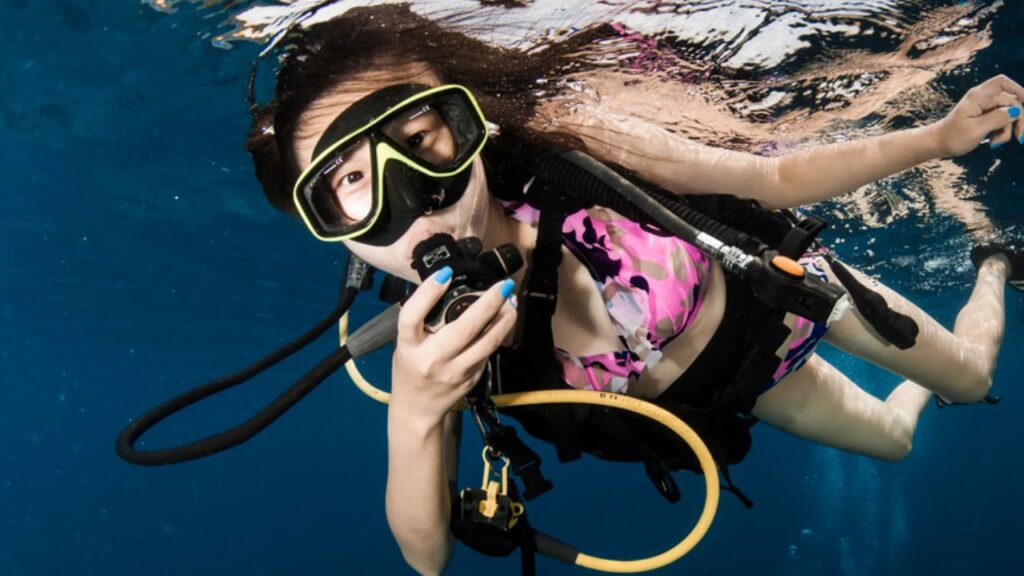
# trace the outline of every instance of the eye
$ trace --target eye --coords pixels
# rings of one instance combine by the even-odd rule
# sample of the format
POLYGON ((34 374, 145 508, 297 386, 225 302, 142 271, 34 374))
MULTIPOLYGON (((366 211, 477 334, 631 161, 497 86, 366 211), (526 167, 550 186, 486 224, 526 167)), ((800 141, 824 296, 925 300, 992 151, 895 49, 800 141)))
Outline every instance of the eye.
POLYGON ((341 181, 342 184, 347 184, 349 185, 357 183, 363 179, 363 173, 359 171, 353 171, 355 172, 350 172, 344 175, 341 181))
POLYGON ((424 142, 425 138, 425 132, 421 131, 414 134, 406 139, 406 143, 409 149, 416 149, 424 142))
POLYGON ((362 171, 355 170, 344 173, 337 173, 331 180, 331 187, 338 190, 345 186, 350 186, 355 184, 362 180, 364 176, 362 171))

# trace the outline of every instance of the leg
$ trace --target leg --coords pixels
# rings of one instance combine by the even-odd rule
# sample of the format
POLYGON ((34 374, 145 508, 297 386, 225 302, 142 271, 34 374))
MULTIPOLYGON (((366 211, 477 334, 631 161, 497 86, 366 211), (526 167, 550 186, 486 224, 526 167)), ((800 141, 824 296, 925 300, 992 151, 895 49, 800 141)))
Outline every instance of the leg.
MULTIPOLYGON (((968 302, 958 315, 951 333, 915 305, 891 289, 851 268, 851 272, 863 283, 875 289, 893 309, 909 316, 916 321, 920 329, 916 344, 908 350, 901 350, 882 341, 855 310, 831 326, 824 339, 837 347, 911 380, 953 402, 979 402, 989 391, 1004 328, 1004 287, 1010 265, 1004 256, 986 259, 978 272, 976 284, 968 302)), ((819 263, 827 273, 830 281, 836 282, 829 266, 822 259, 819 263)))
POLYGON ((801 368, 781 381, 759 397, 752 414, 766 423, 784 431, 826 445, 873 457, 891 461, 901 460, 909 454, 919 415, 930 399, 931 392, 908 380, 896 388, 884 402, 864 391, 837 369, 818 356, 814 354, 801 368))

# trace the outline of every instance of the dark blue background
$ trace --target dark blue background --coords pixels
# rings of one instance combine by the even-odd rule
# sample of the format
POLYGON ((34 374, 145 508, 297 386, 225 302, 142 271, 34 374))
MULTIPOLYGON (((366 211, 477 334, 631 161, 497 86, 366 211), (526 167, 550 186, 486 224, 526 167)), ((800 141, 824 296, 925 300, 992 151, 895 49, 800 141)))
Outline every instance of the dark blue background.
MULTIPOLYGON (((236 450, 197 462, 157 469, 134 467, 116 459, 112 442, 130 418, 167 397, 251 361, 302 331, 332 307, 344 254, 335 246, 322 245, 263 201, 243 146, 248 119, 242 96, 254 45, 217 50, 205 36, 220 17, 188 8, 170 17, 128 2, 104 0, 8 0, 0 24, 0 174, 4 174, 0 227, 0 575, 85 574, 197 575, 384 574, 407 573, 382 513, 386 456, 384 407, 365 398, 339 374, 267 431, 236 450)), ((829 450, 759 426, 752 455, 732 473, 758 505, 750 511, 726 494, 709 537, 690 555, 660 574, 1016 574, 1017 540, 1024 531, 1019 485, 1021 434, 1014 424, 1023 408, 1016 373, 1024 368, 1020 294, 1009 292, 1007 335, 994 390, 1006 398, 998 408, 973 407, 925 412, 910 459, 894 465, 829 450)), ((560 468, 546 447, 547 471, 559 488, 530 507, 532 523, 593 553, 625 557, 659 552, 688 531, 703 491, 697 478, 684 477, 684 504, 672 508, 658 499, 639 467, 603 465, 589 460, 560 468)), ((881 231, 847 233, 840 254, 874 270, 949 326, 970 290, 972 276, 963 230, 949 218, 940 216, 881 231), (929 270, 923 260, 938 255, 949 265, 929 270), (927 279, 937 273, 952 279, 935 290, 927 279), (873 257, 857 249, 877 235, 873 257)), ((148 443, 161 446, 216 430, 249 415, 335 344, 327 338, 269 376, 157 428, 148 443)), ((981 184, 981 198, 1000 228, 1014 232, 1024 216, 1017 182, 1024 148, 1013 143, 992 154, 986 147, 961 160, 980 178, 998 157, 1003 163, 981 184)), ((1024 79, 1023 16, 1016 5, 1001 10, 994 23, 995 44, 982 53, 975 67, 940 81, 954 98, 978 81, 1001 71, 1024 79)), ((884 396, 899 379, 828 350, 824 354, 874 393, 884 396)), ((449 573, 518 573, 517 561, 487 559, 460 548, 449 573)), ((477 480, 477 441, 467 433, 463 481, 477 480)), ((364 364, 373 381, 388 382, 386 353, 364 364)), ((572 574, 580 571, 541 559, 541 574, 572 574)), ((357 312, 357 322, 378 309, 366 299, 357 312)))

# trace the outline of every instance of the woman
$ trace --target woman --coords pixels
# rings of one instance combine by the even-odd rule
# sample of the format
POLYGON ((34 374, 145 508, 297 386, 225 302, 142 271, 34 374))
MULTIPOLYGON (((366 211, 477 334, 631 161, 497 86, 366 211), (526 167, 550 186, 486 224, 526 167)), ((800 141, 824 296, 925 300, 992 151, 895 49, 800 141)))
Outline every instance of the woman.
MULTIPOLYGON (((753 199, 770 208, 786 208, 827 199, 933 158, 965 154, 990 134, 993 145, 1024 137, 1019 115, 1024 88, 1001 76, 972 89, 945 119, 930 125, 866 140, 821 147, 773 159, 704 147, 653 127, 582 108, 567 107, 537 80, 561 73, 579 48, 609 32, 598 28, 534 56, 500 51, 420 19, 404 8, 354 9, 341 18, 295 35, 277 81, 276 101, 258 110, 249 144, 266 196, 279 208, 302 217, 317 236, 338 241, 377 268, 418 283, 409 263, 416 245, 437 233, 481 238, 486 249, 510 241, 528 255, 536 242, 535 216, 528 208, 496 199, 491 193, 522 176, 523 160, 544 150, 578 148, 664 189, 684 194, 728 194, 753 199), (501 128, 478 156, 481 126, 467 125, 463 134, 440 108, 450 105, 471 116, 473 107, 453 89, 430 92, 451 82, 465 86, 478 98, 484 115, 501 128), (371 136, 391 142, 396 162, 420 162, 437 172, 387 172, 371 136), (403 215, 395 211, 396 198, 424 204, 403 215), (403 115, 374 120, 399 101, 403 115), (393 211, 380 217, 386 194, 393 211)), ((933 393, 953 402, 979 402, 988 392, 1003 331, 1003 283, 1024 278, 1024 261, 1012 250, 988 246, 971 253, 979 272, 975 289, 950 332, 899 294, 853 271, 921 329, 914 345, 904 351, 881 341, 856 310, 826 328, 791 316, 792 336, 780 352, 785 360, 750 412, 774 427, 820 443, 895 462, 909 453, 918 418, 933 393), (822 336, 833 345, 907 378, 884 401, 874 398, 812 351, 822 336)), ((569 386, 609 389, 652 399, 670 393, 722 326, 730 302, 722 268, 677 238, 635 249, 626 241, 604 243, 596 260, 585 236, 620 238, 636 234, 638 228, 605 208, 595 208, 569 216, 562 227, 565 244, 558 273, 559 297, 552 322, 554 342, 569 386), (595 262, 601 257, 652 275, 656 267, 675 294, 669 307, 657 308, 595 262), (646 249, 661 254, 648 262, 646 249)), ((440 573, 451 553, 449 480, 454 478, 457 418, 448 411, 478 381, 486 361, 501 344, 516 345, 516 288, 530 272, 527 268, 493 287, 458 319, 433 333, 424 320, 448 287, 450 272, 444 269, 422 282, 405 304, 400 316, 388 417, 389 467, 386 502, 388 521, 408 563, 422 573, 440 573)), ((807 254, 800 263, 829 282, 837 282, 831 267, 819 254, 807 254)))

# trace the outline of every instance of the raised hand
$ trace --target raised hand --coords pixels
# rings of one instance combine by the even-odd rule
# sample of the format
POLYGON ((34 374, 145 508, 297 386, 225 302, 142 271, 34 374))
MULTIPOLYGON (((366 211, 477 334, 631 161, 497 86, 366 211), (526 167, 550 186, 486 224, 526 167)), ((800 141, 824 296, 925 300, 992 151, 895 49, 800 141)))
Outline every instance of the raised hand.
POLYGON ((448 288, 452 271, 446 267, 424 281, 403 306, 399 319, 396 349, 393 357, 391 410, 400 410, 404 417, 414 418, 425 426, 435 425, 441 421, 449 409, 472 389, 481 375, 488 358, 502 343, 515 325, 516 309, 507 301, 516 284, 510 279, 496 283, 454 321, 447 324, 435 334, 424 329, 424 319, 448 288))
POLYGON ((1013 138, 1021 143, 1024 136, 1024 121, 1021 117, 1024 88, 1006 75, 998 75, 970 89, 947 116, 933 125, 941 157, 959 156, 972 151, 988 137, 990 147, 997 148, 1013 138))

